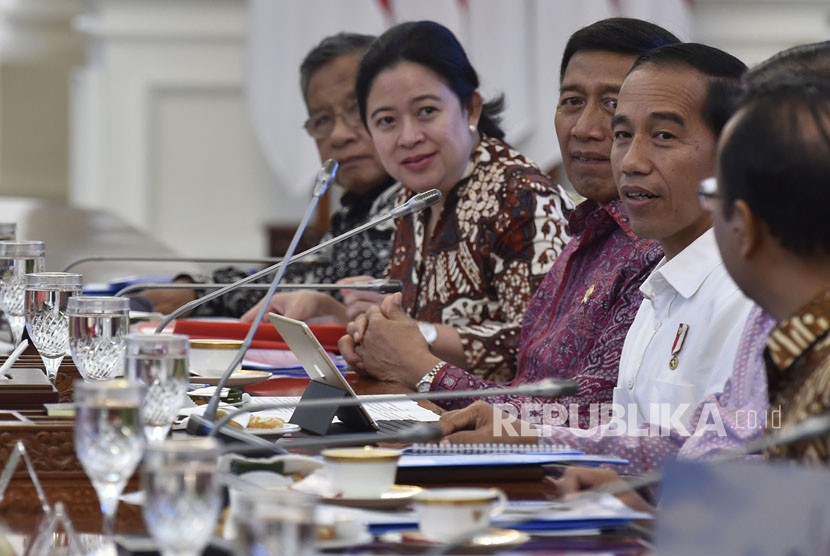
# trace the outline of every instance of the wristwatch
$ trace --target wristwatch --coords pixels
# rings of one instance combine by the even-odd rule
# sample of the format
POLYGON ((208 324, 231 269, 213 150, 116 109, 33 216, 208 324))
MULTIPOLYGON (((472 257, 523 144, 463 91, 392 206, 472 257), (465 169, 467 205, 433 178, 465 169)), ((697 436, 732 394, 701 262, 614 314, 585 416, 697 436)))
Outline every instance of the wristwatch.
POLYGON ((417 392, 421 393, 425 393, 430 391, 432 383, 435 377, 438 373, 447 363, 442 360, 437 363, 428 373, 423 376, 417 384, 416 387, 417 392))
POLYGON ((437 339, 438 333, 437 327, 433 323, 421 322, 419 321, 417 324, 420 332, 429 346, 433 345, 437 339))

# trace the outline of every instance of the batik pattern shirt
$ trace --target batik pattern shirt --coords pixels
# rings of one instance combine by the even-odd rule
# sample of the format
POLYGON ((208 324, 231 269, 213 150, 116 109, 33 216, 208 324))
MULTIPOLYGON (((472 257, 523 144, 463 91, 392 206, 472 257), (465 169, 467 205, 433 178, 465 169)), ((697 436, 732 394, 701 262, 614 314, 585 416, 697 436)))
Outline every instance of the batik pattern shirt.
MULTIPOLYGON (((511 385, 537 382, 545 378, 574 379, 580 384, 578 394, 555 399, 561 405, 578 408, 578 426, 587 429, 591 404, 609 403, 617 380, 620 356, 626 333, 643 298, 639 288, 663 254, 658 242, 638 238, 631 230, 619 199, 603 205, 587 199, 575 209, 568 220, 572 237, 535 293, 524 316, 517 361, 517 374, 511 385)), ((491 387, 492 383, 449 365, 433 381, 432 390, 477 389, 491 387)), ((551 401, 515 396, 488 398, 491 403, 509 403, 518 408, 551 401)), ((447 409, 461 408, 471 403, 471 398, 444 402, 447 409)))
POLYGON ((552 184, 536 165, 501 141, 483 136, 472 155, 463 178, 447 195, 431 238, 425 238, 428 211, 400 219, 393 250, 389 277, 404 281, 403 306, 416 320, 448 324, 458 329, 466 359, 466 368, 478 376, 499 383, 513 377, 523 314, 532 295, 568 240, 566 221, 571 205, 563 189, 552 184))
MULTIPOLYGON (((345 277, 364 275, 380 278, 384 276, 389 263, 392 240, 396 229, 395 221, 391 219, 377 226, 318 252, 311 263, 296 262, 289 266, 283 279, 283 283, 333 283, 345 277)), ((339 208, 332 213, 329 229, 321 241, 337 236, 354 229, 391 209, 401 189, 400 183, 386 183, 366 194, 360 195, 347 191, 341 198, 339 208)), ((194 316, 220 316, 239 317, 256 304, 265 295, 262 290, 239 289, 199 306, 194 312, 194 316)), ((215 271, 210 279, 217 283, 232 283, 250 274, 242 269, 229 267, 215 271)), ((269 284, 275 276, 271 273, 255 281, 269 284)), ((194 277, 196 282, 206 282, 205 277, 194 277)), ((339 293, 333 292, 336 298, 339 293)))
MULTIPOLYGON (((766 353, 770 411, 767 415, 767 431, 771 432, 792 427, 812 416, 830 412, 830 320, 830 289, 828 289, 775 328, 769 336, 766 353)), ((824 434, 814 439, 769 450, 765 453, 768 457, 794 459, 810 463, 830 464, 830 454, 828 450, 828 435, 824 434)))

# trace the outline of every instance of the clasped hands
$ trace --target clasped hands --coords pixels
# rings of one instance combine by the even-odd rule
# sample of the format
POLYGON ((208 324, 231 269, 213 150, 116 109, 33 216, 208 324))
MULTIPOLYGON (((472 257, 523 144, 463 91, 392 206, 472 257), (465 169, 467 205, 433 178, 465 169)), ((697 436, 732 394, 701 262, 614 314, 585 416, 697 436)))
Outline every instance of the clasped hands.
POLYGON ((347 325, 347 333, 340 339, 338 344, 341 354, 349 365, 359 372, 366 374, 384 382, 398 382, 413 390, 421 377, 441 360, 431 353, 428 345, 418 329, 417 322, 406 314, 401 305, 402 294, 397 293, 385 297, 380 304, 369 307, 364 314, 359 316, 347 325))

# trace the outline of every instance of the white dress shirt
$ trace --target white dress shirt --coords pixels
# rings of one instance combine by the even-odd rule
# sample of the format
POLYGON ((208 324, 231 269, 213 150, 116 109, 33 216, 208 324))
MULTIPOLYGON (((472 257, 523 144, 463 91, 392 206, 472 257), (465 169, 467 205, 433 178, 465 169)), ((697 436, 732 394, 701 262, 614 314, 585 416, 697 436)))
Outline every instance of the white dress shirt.
POLYGON ((621 404, 626 410, 626 423, 639 425, 646 423, 669 425, 667 416, 674 415, 686 426, 697 405, 708 395, 722 390, 732 370, 739 339, 752 303, 743 294, 727 273, 715 242, 714 232, 710 229, 671 260, 663 259, 639 288, 645 297, 627 334, 621 355, 619 375, 613 398, 614 404, 621 404), (682 345, 677 337, 680 324, 688 325, 682 345), (674 344, 676 365, 671 364, 674 344), (636 407, 636 419, 629 413, 636 407))

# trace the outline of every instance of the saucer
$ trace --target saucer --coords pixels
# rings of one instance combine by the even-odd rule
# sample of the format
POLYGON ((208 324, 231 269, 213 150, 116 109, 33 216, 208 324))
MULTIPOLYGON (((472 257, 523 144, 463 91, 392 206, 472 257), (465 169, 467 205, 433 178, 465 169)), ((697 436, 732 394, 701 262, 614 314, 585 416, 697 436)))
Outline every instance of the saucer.
POLYGON ((291 423, 285 423, 282 427, 268 428, 248 428, 240 429, 249 434, 260 436, 279 436, 290 433, 298 432, 302 429, 299 425, 291 423))
MULTIPOLYGON (((267 371, 245 370, 236 370, 229 378, 225 385, 227 387, 234 387, 243 386, 260 383, 272 377, 271 373, 267 371)), ((204 384, 214 386, 218 385, 221 377, 207 377, 196 375, 190 375, 191 383, 204 384)))
POLYGON ((355 536, 339 538, 339 537, 328 540, 317 540, 315 543, 315 548, 320 551, 335 550, 340 550, 373 542, 374 538, 372 534, 367 531, 362 531, 361 533, 355 536))
POLYGON ((399 485, 395 484, 388 491, 375 498, 360 498, 326 497, 322 498, 322 502, 327 504, 374 509, 393 509, 403 507, 409 504, 411 500, 418 492, 422 491, 422 487, 407 485, 399 485))
MULTIPOLYGON (((516 547, 528 541, 530 537, 525 533, 511 529, 499 529, 493 528, 481 532, 456 547, 465 553, 488 553, 516 547)), ((383 533, 377 538, 383 542, 413 550, 421 551, 446 545, 445 544, 429 540, 419 531, 398 531, 383 533)))

